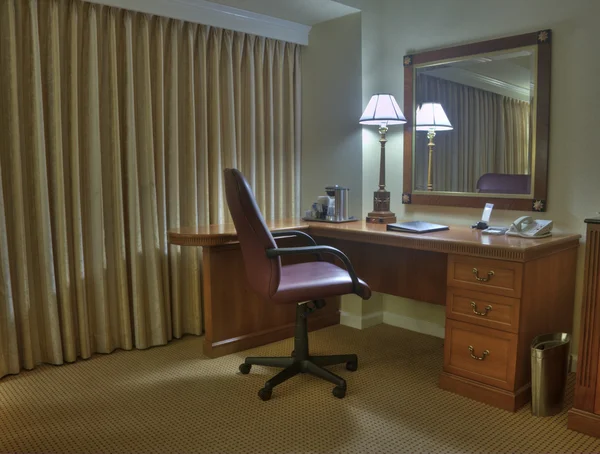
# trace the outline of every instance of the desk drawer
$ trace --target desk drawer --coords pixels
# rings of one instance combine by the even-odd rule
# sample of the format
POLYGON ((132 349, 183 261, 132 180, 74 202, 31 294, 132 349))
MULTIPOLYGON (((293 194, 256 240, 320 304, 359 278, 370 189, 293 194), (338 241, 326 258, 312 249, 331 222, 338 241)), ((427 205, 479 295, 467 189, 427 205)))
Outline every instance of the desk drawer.
POLYGON ((522 274, 523 266, 521 263, 490 259, 475 258, 467 256, 449 255, 448 262, 448 268, 447 283, 449 287, 463 288, 488 293, 493 293, 518 299, 521 295, 522 274))
POLYGON ((505 332, 447 319, 446 324, 446 332, 444 362, 444 371, 503 389, 513 390, 515 378, 516 353, 517 345, 517 335, 505 332))
POLYGON ((466 322, 510 332, 518 333, 520 299, 512 298, 492 294, 463 289, 452 288, 448 288, 446 304, 446 313, 447 317, 455 320, 466 322))

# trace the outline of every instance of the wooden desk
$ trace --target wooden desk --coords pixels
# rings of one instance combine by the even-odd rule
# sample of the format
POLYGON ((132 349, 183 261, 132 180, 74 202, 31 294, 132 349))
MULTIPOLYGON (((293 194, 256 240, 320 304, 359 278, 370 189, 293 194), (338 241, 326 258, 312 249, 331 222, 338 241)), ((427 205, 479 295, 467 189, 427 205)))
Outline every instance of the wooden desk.
MULTIPOLYGON (((451 230, 418 235, 385 231, 385 226, 358 222, 334 224, 288 220, 269 224, 272 230, 301 229, 314 236, 318 243, 338 247, 349 256, 358 274, 374 291, 446 305, 446 335, 443 373, 440 379, 441 387, 513 412, 530 399, 530 341, 538 334, 561 331, 571 333, 577 253, 580 235, 556 234, 550 238, 534 240, 516 237, 482 235, 479 230, 451 226, 451 230)), ((196 229, 179 229, 168 232, 170 244, 203 247, 203 285, 205 324, 205 354, 214 357, 293 336, 294 309, 286 306, 275 306, 261 300, 248 287, 239 246, 233 226, 222 225, 196 229)), ((312 330, 339 322, 339 301, 335 300, 310 320, 312 330)))

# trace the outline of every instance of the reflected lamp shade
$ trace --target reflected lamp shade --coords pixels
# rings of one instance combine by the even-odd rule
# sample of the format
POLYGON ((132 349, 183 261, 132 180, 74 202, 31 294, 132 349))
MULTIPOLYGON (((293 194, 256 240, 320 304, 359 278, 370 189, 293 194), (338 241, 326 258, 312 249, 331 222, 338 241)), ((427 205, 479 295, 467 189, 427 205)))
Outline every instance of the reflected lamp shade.
POLYGON ((359 121, 360 124, 371 125, 393 125, 406 123, 406 119, 401 111, 399 106, 394 97, 390 94, 374 94, 371 98, 359 121))
POLYGON ((453 128, 440 103, 424 103, 417 109, 416 116, 416 124, 415 126, 417 131, 443 131, 452 130, 453 128))

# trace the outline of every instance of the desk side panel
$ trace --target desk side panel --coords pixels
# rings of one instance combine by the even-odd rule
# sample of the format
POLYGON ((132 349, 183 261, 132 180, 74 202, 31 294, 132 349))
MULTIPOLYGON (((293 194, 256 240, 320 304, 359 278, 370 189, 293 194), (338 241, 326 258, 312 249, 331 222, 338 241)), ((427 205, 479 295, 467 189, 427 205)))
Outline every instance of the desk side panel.
MULTIPOLYGON (((216 357, 287 338, 293 336, 295 319, 295 304, 276 304, 262 299, 249 287, 240 246, 235 244, 205 248, 204 261, 204 311, 206 318, 204 352, 207 356, 216 357)), ((326 307, 309 316, 309 329, 317 329, 339 323, 339 298, 329 298, 326 307)), ((284 240, 277 241, 283 247, 300 244, 295 240, 284 240)), ((302 257, 298 260, 310 260, 310 257, 302 257)))
POLYGON ((445 305, 446 291, 447 255, 443 253, 383 245, 321 237, 315 237, 318 243, 333 246, 344 252, 350 259, 359 277, 365 281, 373 291, 399 296, 436 304, 445 305))
POLYGON ((575 283, 577 260, 577 247, 560 251, 552 255, 525 263, 524 269, 519 332, 519 359, 517 365, 516 387, 524 386, 531 381, 531 359, 530 348, 532 340, 537 336, 545 333, 572 332, 575 291, 575 283))

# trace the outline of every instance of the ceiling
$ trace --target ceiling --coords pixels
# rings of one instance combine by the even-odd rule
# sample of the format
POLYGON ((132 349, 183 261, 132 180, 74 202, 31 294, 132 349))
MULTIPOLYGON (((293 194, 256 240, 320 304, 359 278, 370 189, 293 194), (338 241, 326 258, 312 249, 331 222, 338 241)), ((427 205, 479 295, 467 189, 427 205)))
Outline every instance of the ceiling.
POLYGON ((211 2, 248 11, 294 22, 310 26, 361 11, 333 0, 208 0, 211 2))
POLYGON ((519 51, 490 54, 457 61, 451 61, 446 63, 420 68, 418 72, 423 72, 436 77, 452 81, 525 101, 530 102, 533 88, 532 72, 535 67, 534 56, 530 50, 519 50, 519 51))

